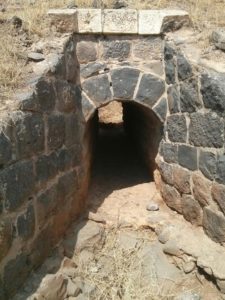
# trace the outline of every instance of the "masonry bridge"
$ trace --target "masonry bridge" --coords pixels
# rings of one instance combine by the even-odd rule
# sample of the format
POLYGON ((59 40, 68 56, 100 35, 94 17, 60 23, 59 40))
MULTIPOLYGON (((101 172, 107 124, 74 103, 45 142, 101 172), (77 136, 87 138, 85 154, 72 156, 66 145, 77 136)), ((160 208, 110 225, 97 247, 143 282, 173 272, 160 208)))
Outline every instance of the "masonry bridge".
MULTIPOLYGON (((32 65, 33 71, 25 89, 16 94, 16 109, 7 116, 7 121, 2 124, 0 139, 0 216, 1 220, 0 235, 1 282, 7 295, 13 294, 25 280, 31 270, 39 265, 47 256, 63 235, 68 226, 85 208, 96 137, 100 121, 97 112, 112 102, 119 102, 122 108, 124 130, 129 133, 148 170, 150 178, 154 180, 166 204, 195 226, 200 226, 213 241, 224 245, 225 239, 225 179, 224 128, 225 94, 224 75, 191 63, 176 42, 166 36, 166 32, 189 25, 188 13, 181 11, 147 11, 125 10, 72 9, 68 10, 50 10, 49 16, 53 30, 57 34, 41 44, 46 50, 45 60, 32 65)), ((225 272, 223 277, 214 275, 219 286, 225 279, 225 272)), ((211 272, 206 267, 205 272, 211 272)))

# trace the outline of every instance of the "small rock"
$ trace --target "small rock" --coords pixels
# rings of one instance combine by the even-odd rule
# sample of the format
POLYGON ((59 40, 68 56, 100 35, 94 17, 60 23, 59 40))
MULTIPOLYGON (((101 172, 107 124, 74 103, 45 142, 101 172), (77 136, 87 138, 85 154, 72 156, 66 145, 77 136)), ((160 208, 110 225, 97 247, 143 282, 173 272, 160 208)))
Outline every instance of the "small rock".
POLYGON ((66 292, 67 287, 68 279, 64 277, 64 276, 60 274, 61 275, 47 275, 42 282, 41 285, 38 290, 37 293, 45 299, 52 300, 60 300, 65 298, 66 292))
POLYGON ((16 28, 21 28, 22 26, 22 21, 19 17, 15 16, 14 16, 8 21, 16 28))
POLYGON ((158 236, 158 240, 162 243, 164 244, 169 240, 170 236, 170 230, 167 228, 165 228, 158 236))
POLYGON ((62 273, 69 277, 74 277, 76 273, 76 269, 77 267, 76 263, 72 261, 72 260, 68 258, 64 258, 63 262, 62 263, 60 268, 62 273))
POLYGON ((45 58, 43 54, 36 52, 31 52, 29 53, 28 54, 28 58, 33 61, 38 62, 45 60, 45 58))
POLYGON ((167 242, 164 247, 163 250, 164 253, 174 256, 180 256, 181 254, 181 252, 177 245, 176 241, 175 240, 171 240, 167 242))
POLYGON ((201 300, 200 294, 199 296, 198 294, 191 292, 184 292, 182 293, 175 298, 175 300, 201 300))
POLYGON ((159 208, 158 204, 152 201, 151 202, 150 201, 146 207, 147 210, 150 211, 158 211, 159 209, 159 208))
POLYGON ((126 8, 128 5, 126 1, 120 0, 116 0, 113 5, 113 9, 117 9, 126 8))
POLYGON ((221 28, 219 28, 213 31, 211 36, 211 40, 215 45, 218 48, 222 50, 225 50, 225 29, 221 28))
POLYGON ((78 7, 76 4, 74 0, 70 0, 67 5, 67 8, 72 9, 73 9, 78 7))
POLYGON ((80 287, 75 284, 77 283, 72 282, 74 281, 69 280, 67 286, 67 296, 77 297, 82 291, 80 287))
POLYGON ((186 274, 190 273, 195 269, 196 265, 194 261, 190 261, 183 264, 183 269, 186 274))

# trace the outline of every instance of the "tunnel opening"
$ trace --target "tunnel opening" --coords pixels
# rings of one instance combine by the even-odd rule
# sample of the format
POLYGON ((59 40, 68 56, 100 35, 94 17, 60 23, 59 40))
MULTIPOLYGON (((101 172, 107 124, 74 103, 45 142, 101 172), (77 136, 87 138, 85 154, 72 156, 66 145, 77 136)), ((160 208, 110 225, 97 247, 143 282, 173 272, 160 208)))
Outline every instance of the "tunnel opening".
POLYGON ((153 111, 139 104, 128 102, 122 103, 114 101, 109 104, 97 110, 92 118, 89 122, 88 130, 94 134, 94 138, 91 139, 92 143, 92 154, 91 175, 89 196, 88 205, 95 198, 96 206, 100 205, 105 198, 116 190, 124 189, 130 187, 152 182, 154 181, 155 159, 158 152, 159 146, 162 136, 162 124, 153 111))

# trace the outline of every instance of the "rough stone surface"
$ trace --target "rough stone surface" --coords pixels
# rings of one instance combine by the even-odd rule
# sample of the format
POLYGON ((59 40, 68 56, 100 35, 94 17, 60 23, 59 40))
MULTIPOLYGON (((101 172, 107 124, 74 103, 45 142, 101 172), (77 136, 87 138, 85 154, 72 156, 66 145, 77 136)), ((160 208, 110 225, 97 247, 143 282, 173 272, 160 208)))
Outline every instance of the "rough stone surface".
POLYGON ((209 73, 203 73, 201 77, 201 91, 205 107, 211 109, 219 114, 223 114, 224 116, 225 108, 225 78, 224 74, 220 74, 213 72, 209 73))
POLYGON ((163 143, 163 156, 165 161, 169 163, 177 163, 178 159, 178 146, 174 144, 167 143, 163 143))
POLYGON ((195 198, 199 203, 202 206, 206 206, 210 204, 211 202, 211 185, 212 187, 211 181, 208 180, 201 175, 200 172, 199 173, 195 173, 192 175, 193 189, 193 194, 195 198))
POLYGON ((10 218, 5 218, 1 217, 0 224, 0 262, 2 259, 7 253, 11 246, 13 238, 13 228, 12 223, 10 218))
POLYGON ((210 147, 219 148, 223 146, 224 140, 224 123, 218 116, 213 113, 208 113, 204 114, 200 113, 194 113, 190 115, 190 118, 189 140, 192 145, 206 147, 210 147))
POLYGON ((35 180, 33 170, 33 166, 32 162, 28 161, 21 161, 5 169, 0 172, 0 194, 4 201, 4 205, 5 209, 11 211, 19 207, 23 202, 27 201, 29 197, 34 193, 35 180))
POLYGON ((215 45, 218 48, 222 50, 225 50, 225 32, 224 28, 218 28, 214 30, 211 35, 211 40, 215 45))
POLYGON ((161 97, 165 90, 165 86, 164 82, 160 79, 150 74, 144 74, 141 79, 137 94, 135 98, 136 101, 143 103, 151 107, 155 104, 160 97, 161 97))
POLYGON ((210 207, 205 207, 203 210, 203 227, 206 232, 213 241, 221 243, 225 242, 225 218, 223 214, 221 212, 212 210, 210 207))
POLYGON ((19 216, 17 220, 17 229, 19 237, 20 237, 25 240, 32 236, 34 232, 35 226, 35 220, 34 209, 32 205, 29 205, 25 213, 24 214, 19 216))
POLYGON ((160 33, 165 31, 172 30, 172 29, 182 27, 183 23, 187 23, 188 18, 188 14, 186 12, 179 10, 139 10, 139 28, 138 33, 141 34, 160 34, 160 33), (180 24, 175 23, 179 20, 180 24))
POLYGON ((225 156, 224 154, 222 155, 218 155, 217 162, 216 181, 220 183, 225 184, 225 156))
POLYGON ((213 183, 212 188, 212 196, 213 200, 217 202, 220 208, 225 215, 225 187, 224 185, 220 185, 216 183, 213 183))
POLYGON ((48 142, 48 146, 50 150, 53 150, 58 148, 62 146, 65 140, 65 119, 63 115, 57 114, 53 114, 48 117, 48 136, 47 138, 48 142))
POLYGON ((169 109, 171 114, 176 113, 178 113, 180 110, 180 98, 179 94, 178 87, 177 85, 172 85, 170 86, 169 86, 167 91, 168 101, 169 109))
POLYGON ((88 79, 84 81, 83 86, 84 92, 88 95, 91 100, 98 104, 99 103, 103 103, 112 100, 112 94, 110 88, 110 84, 107 75, 100 75, 92 78, 88 79))
POLYGON ((59 32, 76 32, 78 28, 77 27, 77 13, 76 9, 52 9, 48 11, 48 15, 50 16, 51 20, 51 24, 56 27, 59 32))
POLYGON ((37 159, 35 167, 36 169, 36 179, 39 184, 46 184, 48 180, 54 178, 57 173, 58 162, 57 161, 57 156, 55 152, 54 152, 49 155, 42 155, 37 159))
POLYGON ((165 66, 166 80, 167 84, 174 84, 176 80, 176 69, 174 59, 169 59, 168 61, 167 59, 165 66))
POLYGON ((182 204, 182 212, 186 220, 196 225, 201 225, 202 223, 202 210, 198 202, 190 195, 183 195, 182 198, 181 202, 182 204))
POLYGON ((133 43, 133 54, 135 62, 137 60, 143 61, 143 57, 145 57, 145 61, 152 61, 154 60, 160 62, 162 59, 162 39, 159 37, 150 36, 149 38, 148 36, 143 39, 137 40, 137 41, 133 43))
POLYGON ((94 42, 90 41, 80 41, 77 45, 76 52, 78 60, 81 63, 87 63, 93 61, 95 61, 97 58, 97 54, 96 45, 94 42))
POLYGON ((155 112, 162 122, 164 122, 166 118, 168 106, 167 104, 167 100, 166 98, 162 98, 157 104, 153 107, 153 111, 155 112))
POLYGON ((199 168, 204 175, 209 179, 212 180, 215 178, 216 172, 216 157, 214 153, 202 150, 200 150, 199 159, 199 168))
POLYGON ((172 115, 167 118, 167 127, 168 135, 169 139, 173 142, 185 143, 187 138, 187 127, 186 120, 184 115, 172 115))
POLYGON ((4 131, 0 132, 0 150, 1 148, 0 155, 0 165, 4 165, 11 161, 12 157, 12 146, 11 141, 7 134, 4 131))
POLYGON ((173 185, 174 181, 173 178, 173 169, 172 165, 169 164, 161 161, 161 162, 158 163, 158 168, 159 166, 160 173, 162 177, 165 182, 171 185, 173 185))
POLYGON ((105 67, 106 69, 106 64, 102 62, 92 62, 90 63, 81 65, 80 68, 81 75, 83 78, 87 78, 95 75, 99 75, 100 72, 104 71, 105 67))
POLYGON ((201 107, 201 104, 198 93, 198 88, 197 84, 196 79, 191 79, 191 80, 183 82, 180 86, 180 104, 181 112, 187 112, 191 113, 196 111, 197 110, 201 107))
POLYGON ((77 10, 78 26, 78 30, 76 30, 80 33, 93 33, 97 34, 102 32, 102 16, 101 9, 79 9, 77 10))
POLYGON ((84 222, 80 224, 79 228, 76 229, 76 240, 75 251, 78 253, 85 249, 89 249, 90 248, 93 252, 94 247, 95 249, 100 248, 104 240, 104 235, 103 228, 95 222, 91 221, 86 222, 88 223, 84 222))
POLYGON ((111 72, 112 84, 115 99, 132 99, 133 97, 134 91, 137 84, 138 79, 140 71, 136 69, 130 68, 123 68, 119 69, 116 69, 111 72))
POLYGON ((27 158, 34 154, 36 154, 44 150, 44 123, 42 118, 43 117, 38 114, 34 114, 28 113, 30 114, 19 114, 17 118, 15 115, 14 127, 15 127, 14 133, 15 131, 16 147, 17 156, 19 159, 26 158, 27 158))
POLYGON ((53 110, 55 105, 55 93, 52 84, 46 80, 42 79, 38 81, 35 87, 37 99, 38 99, 38 108, 40 111, 49 112, 53 110))
POLYGON ((182 81, 192 76, 192 70, 191 66, 187 60, 182 53, 178 53, 177 56, 177 65, 178 79, 182 81))
POLYGON ((57 204, 58 196, 58 185, 55 184, 44 192, 40 194, 37 198, 37 214, 38 224, 42 225, 46 222, 49 215, 51 215, 57 204))
POLYGON ((159 208, 158 204, 152 201, 151 202, 150 201, 146 207, 147 210, 150 211, 158 211, 159 209, 159 208))
POLYGON ((178 190, 179 192, 183 193, 188 194, 191 192, 190 183, 190 173, 189 171, 182 168, 178 166, 174 166, 172 169, 173 175, 173 181, 174 185, 178 190))
POLYGON ((64 298, 66 294, 67 285, 68 281, 68 278, 66 278, 61 274, 60 274, 56 276, 52 274, 47 276, 46 277, 39 288, 37 292, 39 294, 45 299, 54 300, 52 299, 59 300, 60 300, 64 298))
POLYGON ((57 81, 56 88, 57 99, 56 106, 57 110, 61 111, 59 112, 64 112, 66 113, 71 112, 76 110, 81 97, 80 89, 76 86, 73 84, 68 83, 67 81, 61 80, 59 81, 57 81))
POLYGON ((105 9, 103 12, 103 33, 117 33, 122 34, 120 33, 127 34, 136 34, 138 31, 137 24, 137 20, 138 16, 137 15, 137 11, 132 9, 127 9, 115 10, 105 9))
POLYGON ((5 268, 4 273, 3 281, 4 283, 4 288, 6 292, 7 298, 10 299, 10 296, 16 292, 21 286, 24 282, 28 275, 31 269, 31 267, 28 263, 27 255, 23 254, 19 254, 16 258, 8 262, 8 263, 5 268), (10 283, 14 282, 13 283, 13 284, 10 283))
POLYGON ((29 52, 28 55, 28 59, 30 59, 30 60, 38 62, 44 60, 45 58, 43 54, 42 53, 34 52, 29 52))
POLYGON ((197 159, 197 148, 188 146, 186 145, 179 145, 178 148, 178 161, 181 166, 188 169, 193 171, 197 169, 198 168, 197 159))
POLYGON ((104 40, 102 44, 103 46, 103 53, 102 55, 103 59, 108 60, 117 60, 122 61, 128 58, 130 54, 131 48, 131 43, 128 41, 121 40, 123 41, 117 40, 104 40))
POLYGON ((83 116, 87 121, 94 112, 96 108, 94 104, 94 103, 91 102, 84 93, 83 91, 82 94, 82 102, 81 100, 82 108, 82 112, 83 116))
POLYGON ((180 213, 182 213, 181 201, 181 197, 178 191, 173 187, 169 185, 163 183, 161 187, 161 193, 164 200, 169 207, 179 212, 180 213))

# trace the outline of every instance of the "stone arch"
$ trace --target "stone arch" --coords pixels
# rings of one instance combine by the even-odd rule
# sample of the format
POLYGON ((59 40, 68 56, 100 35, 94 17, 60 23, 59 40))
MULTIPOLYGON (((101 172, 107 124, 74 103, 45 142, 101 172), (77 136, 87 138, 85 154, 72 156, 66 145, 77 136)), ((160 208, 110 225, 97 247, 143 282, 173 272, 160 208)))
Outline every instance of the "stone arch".
POLYGON ((113 68, 108 72, 98 75, 90 76, 81 83, 82 91, 82 104, 83 114, 86 120, 88 120, 95 110, 113 101, 119 101, 123 103, 130 101, 130 102, 135 103, 153 111, 162 124, 165 122, 167 111, 167 101, 165 96, 164 98, 165 90, 165 83, 163 79, 150 73, 145 73, 140 69, 128 66, 113 68))
POLYGON ((96 118, 92 119, 98 109, 114 101, 121 102, 123 107, 123 116, 125 129, 132 138, 140 151, 139 151, 149 169, 151 177, 153 177, 153 172, 156 167, 155 160, 159 150, 159 145, 163 135, 163 129, 167 111, 167 101, 164 96, 165 90, 165 83, 163 79, 150 73, 146 73, 139 69, 128 66, 114 68, 102 74, 89 77, 82 82, 82 104, 83 112, 87 125, 85 139, 86 147, 91 153, 91 146, 86 144, 92 141, 91 135, 95 132, 94 125, 96 118))

